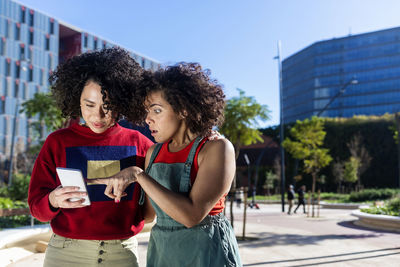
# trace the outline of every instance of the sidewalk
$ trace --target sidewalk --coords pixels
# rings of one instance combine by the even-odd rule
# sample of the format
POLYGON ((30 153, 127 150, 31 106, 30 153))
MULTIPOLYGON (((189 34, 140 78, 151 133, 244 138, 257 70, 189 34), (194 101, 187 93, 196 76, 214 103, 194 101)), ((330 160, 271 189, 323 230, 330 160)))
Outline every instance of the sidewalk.
MULTIPOLYGON (((253 209, 247 209, 246 237, 250 238, 245 241, 239 241, 240 252, 244 266, 375 266, 399 266, 400 258, 400 234, 390 232, 371 230, 355 226, 352 222, 357 219, 350 215, 351 210, 335 210, 331 209, 321 210, 319 218, 308 218, 303 214, 297 214, 289 215, 282 213, 280 205, 262 205, 259 210, 253 209)), ((3 255, 14 262, 7 266, 42 266, 44 253, 35 253, 27 247, 33 238, 16 244, 9 248, 0 250, 1 266, 3 266, 3 255), (31 254, 18 258, 12 258, 13 254, 22 252, 31 254)), ((138 235, 139 247, 140 266, 145 266, 146 251, 150 232, 143 232, 138 235)), ((235 218, 234 227, 236 235, 240 238, 242 234, 242 224, 243 204, 240 210, 235 203, 234 214, 235 218)), ((229 206, 226 214, 229 220, 229 206)))

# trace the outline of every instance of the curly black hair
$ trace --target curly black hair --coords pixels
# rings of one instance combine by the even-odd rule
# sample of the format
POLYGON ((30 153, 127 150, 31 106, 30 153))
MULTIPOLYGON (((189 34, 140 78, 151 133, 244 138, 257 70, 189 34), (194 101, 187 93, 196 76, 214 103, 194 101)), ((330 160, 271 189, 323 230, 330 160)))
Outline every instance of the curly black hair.
POLYGON ((49 78, 52 95, 63 116, 69 118, 76 118, 80 116, 80 98, 84 87, 90 81, 97 82, 100 86, 105 109, 114 112, 119 115, 126 113, 124 106, 120 105, 121 100, 128 95, 132 98, 134 97, 132 88, 136 87, 140 81, 143 70, 140 66, 130 55, 128 51, 118 47, 113 47, 84 53, 69 59, 64 63, 58 66, 56 70, 49 78))
POLYGON ((209 134, 213 126, 220 126, 223 122, 224 117, 225 97, 222 87, 215 79, 210 78, 210 70, 203 70, 201 66, 197 63, 188 63, 182 62, 175 65, 166 67, 155 72, 146 71, 144 72, 135 98, 126 103, 129 107, 129 114, 124 114, 127 118, 135 123, 143 122, 146 116, 146 109, 145 102, 149 94, 154 92, 161 91, 165 99, 172 107, 176 114, 184 114, 185 120, 188 127, 193 133, 203 136, 209 134))

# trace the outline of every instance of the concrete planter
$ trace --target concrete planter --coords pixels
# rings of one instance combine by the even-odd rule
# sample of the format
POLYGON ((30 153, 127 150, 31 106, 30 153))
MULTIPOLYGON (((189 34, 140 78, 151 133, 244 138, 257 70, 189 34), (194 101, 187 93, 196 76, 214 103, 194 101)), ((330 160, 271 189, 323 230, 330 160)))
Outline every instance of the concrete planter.
POLYGON ((357 210, 363 208, 367 208, 370 206, 365 204, 349 203, 331 203, 321 202, 320 204, 322 208, 327 209, 348 209, 357 210))
POLYGON ((388 230, 398 232, 400 232, 400 217, 394 216, 382 215, 378 215, 361 212, 362 211, 357 210, 352 212, 353 217, 354 216, 359 218, 358 219, 355 223, 357 225, 370 228, 382 230, 388 230))

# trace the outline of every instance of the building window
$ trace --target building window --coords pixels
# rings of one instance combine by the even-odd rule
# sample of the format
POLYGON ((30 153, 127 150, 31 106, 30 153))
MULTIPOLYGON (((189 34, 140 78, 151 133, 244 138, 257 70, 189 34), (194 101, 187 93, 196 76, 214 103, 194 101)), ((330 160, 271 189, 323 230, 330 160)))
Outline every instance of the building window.
POLYGON ((32 10, 30 10, 29 15, 29 26, 34 26, 34 11, 32 10))
POLYGON ((32 62, 33 62, 33 48, 31 47, 30 46, 28 50, 29 54, 28 58, 29 60, 27 61, 32 62))
POLYGON ((29 33, 28 41, 29 45, 33 45, 34 39, 33 28, 30 28, 29 33))
POLYGON ((1 96, 1 100, 0 105, 1 105, 0 110, 1 108, 1 113, 4 114, 5 112, 5 96, 1 96))
POLYGON ((25 48, 24 44, 21 44, 20 47, 20 58, 21 60, 25 60, 26 59, 25 56, 26 58, 25 52, 25 48))
POLYGON ((145 66, 145 60, 146 59, 142 58, 141 64, 144 69, 145 66))
POLYGON ((87 48, 88 42, 88 37, 86 33, 84 36, 84 47, 87 48))
POLYGON ((97 38, 94 38, 94 50, 97 50, 97 38))
POLYGON ((2 39, 1 37, 0 46, 0 52, 3 57, 5 55, 6 41, 4 37, 2 39))
POLYGON ((16 41, 20 40, 20 31, 21 33, 20 28, 20 24, 18 23, 16 23, 15 32, 15 40, 18 40, 16 41))
POLYGON ((33 66, 31 65, 29 66, 28 77, 28 81, 31 82, 33 81, 33 66))
POLYGON ((25 82, 22 83, 21 93, 21 95, 22 93, 21 98, 25 100, 27 99, 27 87, 25 82))
POLYGON ((23 6, 21 6, 21 21, 22 23, 26 23, 26 8, 23 6))
POLYGON ((10 33, 9 25, 11 24, 9 20, 6 20, 5 23, 6 24, 5 27, 5 37, 8 38, 9 38, 9 31, 10 33))
POLYGON ((9 77, 7 80, 6 78, 5 87, 5 95, 7 96, 11 96, 11 83, 10 85, 11 80, 9 77))
POLYGON ((11 74, 11 60, 8 58, 6 61, 6 76, 10 76, 11 74))
POLYGON ((44 75, 44 69, 40 69, 40 74, 39 81, 40 85, 43 85, 44 75))
POLYGON ((50 34, 54 34, 54 20, 52 17, 50 20, 50 34))
POLYGON ((17 80, 19 79, 15 80, 14 93, 14 98, 18 98, 19 96, 19 80, 17 80))
POLYGON ((47 52, 50 48, 50 37, 47 33, 45 40, 45 49, 47 52))
POLYGON ((53 57, 51 53, 49 53, 48 56, 48 67, 50 70, 53 69, 52 59, 53 57))
POLYGON ((16 78, 20 78, 20 68, 21 70, 20 66, 20 62, 18 61, 16 61, 16 78))

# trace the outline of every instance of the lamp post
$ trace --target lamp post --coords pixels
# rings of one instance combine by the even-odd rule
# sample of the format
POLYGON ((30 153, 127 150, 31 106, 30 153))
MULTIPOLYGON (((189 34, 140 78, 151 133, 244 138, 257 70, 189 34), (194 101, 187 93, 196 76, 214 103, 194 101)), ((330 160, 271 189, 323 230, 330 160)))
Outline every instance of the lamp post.
POLYGON ((339 92, 330 99, 329 102, 325 105, 323 109, 318 112, 316 116, 319 117, 330 105, 334 100, 343 94, 348 86, 352 84, 358 84, 358 80, 354 79, 356 78, 354 77, 346 83, 340 88, 339 92))
MULTIPOLYGON (((349 81, 344 84, 340 89, 329 101, 316 115, 318 117, 331 105, 334 100, 343 94, 348 86, 352 84, 358 84, 358 80, 354 77, 352 77, 349 81)), ((295 170, 294 172, 297 176, 298 162, 300 160, 296 159, 295 164, 295 170)))
POLYGON ((248 186, 250 189, 250 182, 251 184, 250 179, 250 162, 247 154, 245 152, 244 154, 244 158, 246 163, 248 167, 248 186))
POLYGON ((280 57, 281 51, 281 43, 279 40, 277 45, 278 51, 278 55, 273 58, 278 60, 279 81, 280 103, 280 135, 279 133, 280 139, 280 143, 281 165, 281 196, 282 212, 285 212, 284 202, 285 188, 285 166, 284 149, 282 144, 284 140, 284 125, 283 108, 282 79, 282 72, 281 55, 280 57))
POLYGON ((16 125, 18 120, 19 104, 20 106, 19 95, 19 89, 20 88, 16 87, 16 97, 17 101, 15 109, 13 127, 12 134, 11 139, 12 137, 11 144, 10 158, 9 163, 8 182, 8 186, 11 186, 12 184, 12 176, 13 164, 14 152, 16 129, 16 125))

